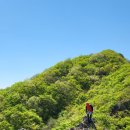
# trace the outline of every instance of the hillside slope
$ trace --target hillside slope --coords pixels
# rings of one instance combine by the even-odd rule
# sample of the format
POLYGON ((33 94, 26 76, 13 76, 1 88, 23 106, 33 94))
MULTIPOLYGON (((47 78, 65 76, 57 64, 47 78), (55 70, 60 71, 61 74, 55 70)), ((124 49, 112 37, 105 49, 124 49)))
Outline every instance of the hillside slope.
POLYGON ((80 122, 85 114, 85 102, 89 102, 93 104, 94 108, 94 112, 93 116, 96 121, 96 125, 99 130, 104 128, 116 130, 122 129, 126 130, 130 129, 130 67, 130 63, 124 58, 122 54, 119 54, 111 50, 105 50, 100 53, 77 57, 72 59, 68 59, 55 65, 39 74, 34 76, 28 80, 26 80, 23 82, 19 82, 6 89, 0 91, 0 130, 17 130, 21 128, 24 128, 28 130, 63 130, 68 129, 74 126, 80 122))

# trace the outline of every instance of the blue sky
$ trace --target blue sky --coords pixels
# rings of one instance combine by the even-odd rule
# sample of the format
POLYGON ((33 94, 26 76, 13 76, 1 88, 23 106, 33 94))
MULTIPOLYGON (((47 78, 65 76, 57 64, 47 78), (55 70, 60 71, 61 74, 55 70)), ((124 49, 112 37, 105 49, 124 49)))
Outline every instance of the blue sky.
POLYGON ((46 69, 54 65, 58 62, 62 61, 68 58, 73 58, 80 55, 86 55, 92 53, 96 53, 101 51, 105 49, 111 49, 123 54, 127 59, 130 59, 130 1, 128 0, 63 0, 0 0, 0 88, 4 88, 10 86, 16 82, 24 80, 31 77, 36 74, 41 72, 46 69))

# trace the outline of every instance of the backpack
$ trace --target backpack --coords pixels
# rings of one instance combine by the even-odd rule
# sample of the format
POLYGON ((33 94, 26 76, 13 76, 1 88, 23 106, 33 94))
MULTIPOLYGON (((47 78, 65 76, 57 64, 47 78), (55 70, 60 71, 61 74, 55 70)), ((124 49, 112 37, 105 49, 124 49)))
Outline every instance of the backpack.
POLYGON ((90 106, 93 112, 93 107, 90 103, 90 106))

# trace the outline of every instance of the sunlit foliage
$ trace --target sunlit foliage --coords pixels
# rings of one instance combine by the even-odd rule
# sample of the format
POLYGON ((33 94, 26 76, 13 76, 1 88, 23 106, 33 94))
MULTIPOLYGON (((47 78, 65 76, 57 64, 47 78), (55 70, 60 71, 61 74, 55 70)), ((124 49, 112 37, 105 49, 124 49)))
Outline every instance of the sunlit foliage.
POLYGON ((12 86, 3 90, 0 90, 0 130, 17 130, 23 128, 27 130, 66 130, 77 125, 78 123, 82 121, 82 118, 85 114, 85 102, 90 102, 94 107, 94 112, 93 116, 95 120, 96 125, 99 130, 105 129, 116 130, 116 129, 129 130, 130 128, 130 62, 125 59, 123 55, 119 53, 119 54, 111 50, 105 50, 100 53, 77 57, 72 59, 68 59, 57 64, 39 74, 38 74, 27 80, 13 84, 12 86))

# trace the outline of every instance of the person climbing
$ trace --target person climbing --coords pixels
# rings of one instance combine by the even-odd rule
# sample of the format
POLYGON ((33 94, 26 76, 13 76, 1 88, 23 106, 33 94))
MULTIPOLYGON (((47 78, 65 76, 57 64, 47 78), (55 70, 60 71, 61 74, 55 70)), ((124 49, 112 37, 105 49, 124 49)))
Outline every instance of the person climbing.
POLYGON ((91 104, 87 103, 86 104, 86 112, 89 124, 92 120, 93 108, 93 106, 91 104))

